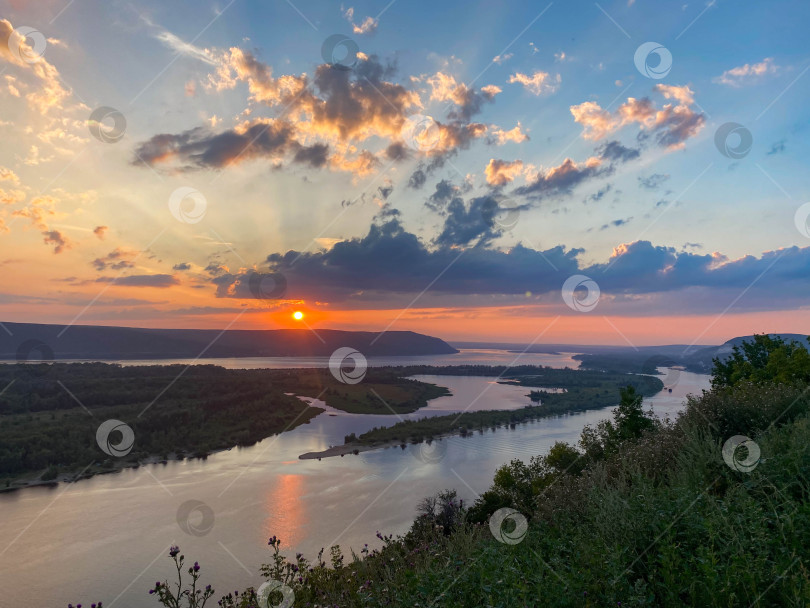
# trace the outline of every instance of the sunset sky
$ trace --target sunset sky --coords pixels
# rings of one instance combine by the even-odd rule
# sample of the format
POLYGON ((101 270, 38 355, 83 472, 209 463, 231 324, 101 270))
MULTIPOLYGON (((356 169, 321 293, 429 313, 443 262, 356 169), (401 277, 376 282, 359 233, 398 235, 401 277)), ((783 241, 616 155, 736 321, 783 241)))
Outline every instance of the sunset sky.
POLYGON ((808 2, 653 2, 646 0, 591 2, 327 2, 232 0, 181 2, 4 0, 0 15, 0 321, 200 328, 317 328, 420 331, 451 340, 610 344, 719 343, 733 336, 768 331, 809 333, 810 190, 808 2), (566 304, 563 285, 578 274, 598 301, 587 310, 566 304))

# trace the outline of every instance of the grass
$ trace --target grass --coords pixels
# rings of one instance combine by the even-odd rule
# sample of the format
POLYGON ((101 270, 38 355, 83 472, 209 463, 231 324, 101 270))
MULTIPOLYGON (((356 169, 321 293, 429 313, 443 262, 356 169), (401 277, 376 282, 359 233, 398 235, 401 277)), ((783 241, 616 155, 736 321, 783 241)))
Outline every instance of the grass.
MULTIPOLYGON (((521 468, 514 463, 499 471, 488 494, 519 508, 529 522, 527 535, 516 545, 498 542, 485 522, 494 508, 486 497, 468 509, 448 494, 417 519, 408 535, 396 538, 380 535, 383 548, 347 557, 333 547, 329 561, 285 560, 271 538, 271 561, 262 569, 266 577, 281 581, 295 592, 295 606, 490 607, 547 606, 551 607, 656 606, 670 607, 803 606, 810 604, 810 583, 807 567, 810 549, 810 402, 804 386, 744 383, 731 389, 714 391, 689 400, 685 411, 675 422, 662 423, 594 458, 593 441, 605 427, 584 434, 580 450, 563 446, 521 468), (725 464, 720 448, 734 434, 748 435, 761 447, 762 461, 747 474, 725 464), (581 466, 560 466, 560 456, 573 453, 581 466), (506 474, 529 471, 523 479, 506 474)), ((251 590, 224 598, 222 606, 244 608, 255 604, 251 590)))

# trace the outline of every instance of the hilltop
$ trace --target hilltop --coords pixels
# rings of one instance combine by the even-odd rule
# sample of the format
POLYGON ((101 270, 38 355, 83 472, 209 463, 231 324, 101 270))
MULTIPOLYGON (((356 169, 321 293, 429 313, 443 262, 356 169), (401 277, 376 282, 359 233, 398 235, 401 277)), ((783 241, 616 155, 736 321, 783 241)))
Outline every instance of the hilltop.
POLYGON ((152 329, 127 327, 72 325, 66 330, 64 325, 16 323, 3 323, 7 331, 0 336, 0 360, 19 360, 18 351, 30 349, 34 342, 45 345, 46 354, 34 351, 29 358, 58 359, 93 359, 97 360, 246 357, 329 356, 339 347, 352 347, 366 356, 430 355, 453 354, 459 351, 438 338, 408 331, 369 332, 322 329, 239 330, 179 329, 152 329))

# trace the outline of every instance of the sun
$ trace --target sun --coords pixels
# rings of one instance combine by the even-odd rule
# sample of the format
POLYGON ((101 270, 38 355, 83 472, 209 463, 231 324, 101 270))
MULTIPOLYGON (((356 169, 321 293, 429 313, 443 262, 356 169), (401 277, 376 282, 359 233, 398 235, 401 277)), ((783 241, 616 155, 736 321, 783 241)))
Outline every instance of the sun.
POLYGON ((295 311, 292 315, 293 319, 297 320, 298 321, 302 320, 304 316, 303 312, 299 311, 295 311))

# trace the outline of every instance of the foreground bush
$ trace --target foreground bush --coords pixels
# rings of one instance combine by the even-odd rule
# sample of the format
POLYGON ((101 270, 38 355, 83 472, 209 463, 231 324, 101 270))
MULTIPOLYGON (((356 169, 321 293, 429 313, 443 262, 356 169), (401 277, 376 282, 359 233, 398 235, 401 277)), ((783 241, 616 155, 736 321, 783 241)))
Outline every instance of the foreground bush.
MULTIPOLYGON (((315 606, 474 606, 499 607, 522 606, 644 606, 757 607, 810 605, 810 448, 810 391, 799 374, 789 382, 772 379, 770 357, 741 357, 736 368, 722 368, 728 379, 700 397, 691 397, 676 422, 653 420, 633 391, 624 391, 614 419, 584 430, 579 446, 556 444, 546 456, 510 463, 497 472, 492 487, 468 510, 450 490, 422 502, 420 514, 409 533, 398 539, 378 534, 383 548, 346 557, 333 546, 329 565, 320 556, 313 564, 299 554, 293 562, 280 555, 278 539, 271 538, 272 561, 261 570, 272 584, 264 594, 252 589, 220 600, 225 608, 276 605, 315 606), (528 520, 528 532, 520 537, 520 519, 528 520)), ((803 359, 802 347, 790 352, 803 359)), ((773 351, 785 356, 779 344, 773 351)))

